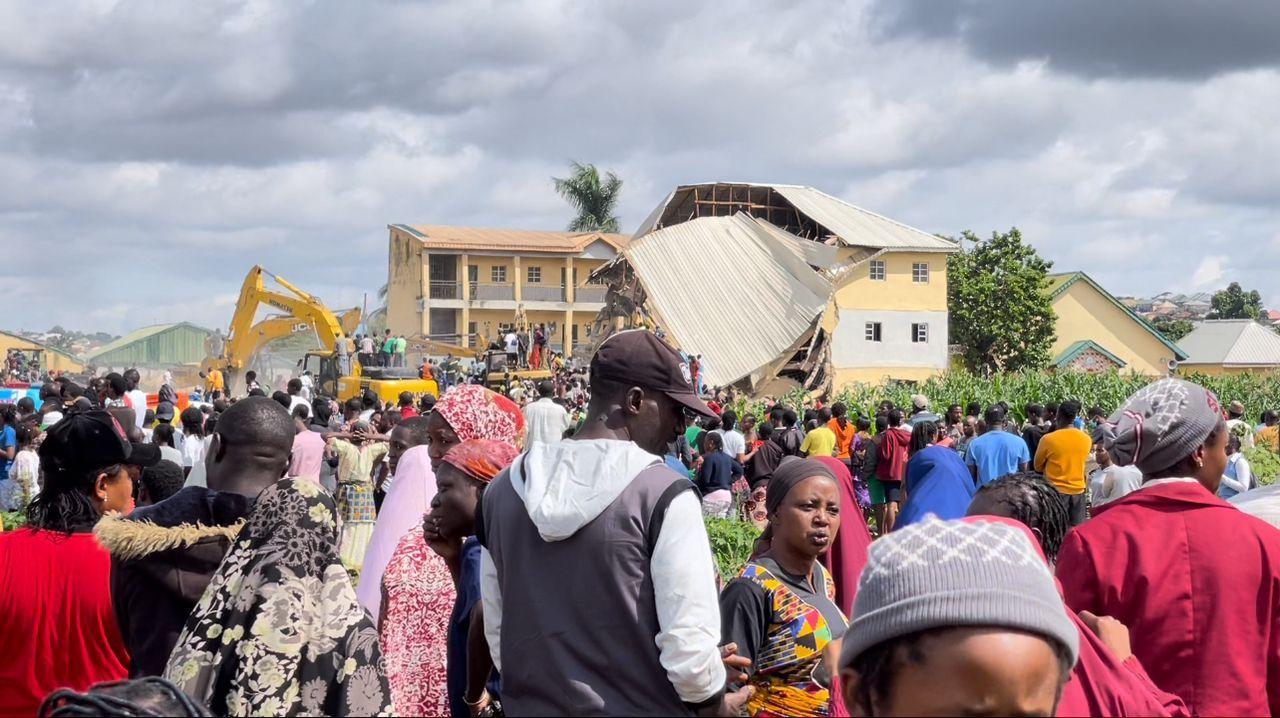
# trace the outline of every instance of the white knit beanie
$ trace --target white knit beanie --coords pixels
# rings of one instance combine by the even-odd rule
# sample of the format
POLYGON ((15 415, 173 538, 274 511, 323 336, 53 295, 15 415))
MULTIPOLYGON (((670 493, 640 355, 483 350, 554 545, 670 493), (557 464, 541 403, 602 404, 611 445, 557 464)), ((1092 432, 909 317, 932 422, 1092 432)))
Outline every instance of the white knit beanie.
POLYGON ((933 628, 990 626, 1011 628, 1042 635, 1067 648, 1073 665, 1078 655, 1079 633, 1069 617, 1045 562, 1026 534, 1007 524, 977 520, 944 521, 931 517, 874 541, 858 585, 853 618, 844 639, 840 664, 846 667, 864 651, 887 640, 933 628))

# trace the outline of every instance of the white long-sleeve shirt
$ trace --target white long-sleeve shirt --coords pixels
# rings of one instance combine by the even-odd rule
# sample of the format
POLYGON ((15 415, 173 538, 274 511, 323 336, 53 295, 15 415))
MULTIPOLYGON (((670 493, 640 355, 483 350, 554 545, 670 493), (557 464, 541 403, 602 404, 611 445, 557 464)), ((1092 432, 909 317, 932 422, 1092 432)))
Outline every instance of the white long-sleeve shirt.
MULTIPOLYGON (((721 620, 715 579, 716 569, 703 521, 700 502, 694 492, 683 492, 669 505, 650 560, 659 630, 656 640, 661 664, 681 700, 688 703, 702 703, 724 688, 726 676, 719 649, 721 620)), ((496 568, 487 550, 482 549, 480 578, 486 637, 496 669, 501 671, 502 592, 496 568)))
POLYGON ((549 398, 544 397, 528 405, 522 410, 526 424, 526 445, 531 445, 535 442, 556 443, 562 440, 564 433, 572 424, 569 414, 564 408, 549 398))
POLYGON ((1234 462, 1236 469, 1236 478, 1233 479, 1223 474, 1221 485, 1234 490, 1237 494, 1244 493, 1249 490, 1252 484, 1252 479, 1251 468, 1247 460, 1242 454, 1238 453, 1229 458, 1229 462, 1234 462))

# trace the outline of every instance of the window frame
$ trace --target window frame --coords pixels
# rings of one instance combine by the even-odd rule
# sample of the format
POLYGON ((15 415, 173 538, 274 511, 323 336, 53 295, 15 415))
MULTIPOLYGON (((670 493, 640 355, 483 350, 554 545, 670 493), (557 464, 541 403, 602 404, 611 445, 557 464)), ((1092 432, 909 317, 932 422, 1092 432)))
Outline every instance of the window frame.
POLYGON ((926 284, 930 283, 931 268, 928 262, 913 262, 912 267, 912 277, 913 283, 926 284))
POLYGON ((526 284, 542 284, 541 266, 528 266, 526 269, 526 284))
POLYGON ((882 343, 883 339, 883 331, 882 322, 877 322, 867 321, 864 326, 864 341, 878 343, 882 343))
POLYGON ((911 340, 913 344, 929 344, 929 326, 927 322, 913 322, 911 325, 911 340))
POLYGON ((507 267, 504 265, 490 265, 491 272, 490 275, 490 284, 504 284, 507 280, 507 267))
POLYGON ((887 265, 884 259, 872 259, 869 264, 868 275, 870 281, 887 281, 887 265))

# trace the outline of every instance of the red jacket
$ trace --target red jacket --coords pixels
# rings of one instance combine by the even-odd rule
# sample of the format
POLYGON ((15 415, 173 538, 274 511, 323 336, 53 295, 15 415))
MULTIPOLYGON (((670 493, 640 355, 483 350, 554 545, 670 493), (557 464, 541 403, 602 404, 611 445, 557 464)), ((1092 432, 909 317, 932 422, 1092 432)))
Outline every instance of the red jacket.
POLYGON ((895 427, 887 430, 877 448, 876 477, 882 481, 903 481, 908 458, 907 455, 911 437, 911 431, 901 427, 895 427))
POLYGON ((129 659, 113 613, 109 587, 110 557, 90 533, 65 534, 24 528, 0 535, 0 655, 0 716, 35 714, 41 701, 55 689, 66 688, 82 691, 94 683, 127 679, 129 659))
POLYGON ((1057 571, 1069 608, 1113 617, 1130 627, 1133 652, 1159 687, 1180 696, 1194 715, 1280 715, 1280 531, 1236 509, 1194 482, 1174 482, 1147 486, 1097 509, 1098 515, 1068 533, 1059 556, 1057 571))

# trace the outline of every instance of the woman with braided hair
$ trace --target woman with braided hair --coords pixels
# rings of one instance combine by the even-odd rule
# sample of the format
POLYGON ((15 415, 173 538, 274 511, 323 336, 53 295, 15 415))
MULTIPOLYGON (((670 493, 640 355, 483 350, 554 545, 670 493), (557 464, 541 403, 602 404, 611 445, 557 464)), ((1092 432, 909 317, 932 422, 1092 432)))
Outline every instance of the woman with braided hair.
POLYGON ((151 676, 140 679, 96 684, 83 694, 65 688, 50 694, 39 707, 38 718, 68 718, 108 716, 132 717, 169 716, 181 716, 189 718, 203 718, 211 715, 205 706, 182 692, 170 681, 159 677, 151 676))

